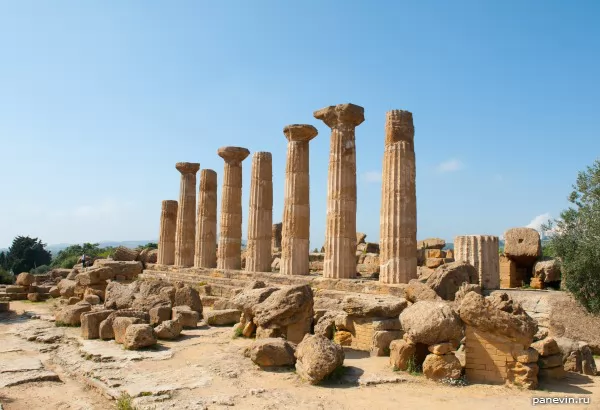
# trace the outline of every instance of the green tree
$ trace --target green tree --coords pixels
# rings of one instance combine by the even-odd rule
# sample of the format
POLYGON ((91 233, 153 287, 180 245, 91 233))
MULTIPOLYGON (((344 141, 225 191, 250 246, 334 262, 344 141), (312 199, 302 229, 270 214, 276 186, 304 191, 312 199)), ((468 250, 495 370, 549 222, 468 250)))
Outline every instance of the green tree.
POLYGON ((565 288, 591 312, 600 314, 600 160, 596 160, 593 165, 578 174, 576 182, 573 186, 573 190, 568 199, 572 205, 561 213, 559 219, 549 223, 543 228, 547 230, 554 229, 549 244, 549 248, 561 261, 562 278, 565 288))
POLYGON ((72 245, 60 251, 52 261, 52 267, 57 267, 70 269, 75 265, 83 254, 91 258, 108 256, 112 248, 101 248, 98 243, 85 243, 82 245, 72 245))
POLYGON ((138 246, 136 249, 140 250, 147 249, 158 249, 158 244, 156 243, 148 243, 142 246, 138 246))
POLYGON ((23 272, 29 272, 31 269, 42 265, 49 264, 52 258, 50 252, 45 249, 46 244, 42 243, 38 238, 32 238, 24 236, 18 236, 13 241, 6 255, 6 263, 9 270, 16 274, 23 272))

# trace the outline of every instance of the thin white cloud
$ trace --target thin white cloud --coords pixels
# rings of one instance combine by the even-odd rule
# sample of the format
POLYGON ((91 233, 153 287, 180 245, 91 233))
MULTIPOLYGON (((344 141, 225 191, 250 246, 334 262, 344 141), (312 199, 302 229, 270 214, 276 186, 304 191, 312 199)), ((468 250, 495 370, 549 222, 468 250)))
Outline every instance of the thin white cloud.
POLYGON ((460 160, 456 159, 453 158, 443 162, 438 165, 437 168, 438 172, 445 173, 450 172, 454 172, 464 168, 464 164, 460 160))
POLYGON ((551 217, 550 213, 545 213, 537 216, 533 218, 529 224, 525 226, 536 230, 541 233, 543 233, 542 230, 542 225, 547 223, 551 218, 551 217))
POLYGON ((377 171, 369 171, 362 174, 362 178, 365 182, 370 183, 376 183, 381 182, 382 179, 381 172, 377 171))

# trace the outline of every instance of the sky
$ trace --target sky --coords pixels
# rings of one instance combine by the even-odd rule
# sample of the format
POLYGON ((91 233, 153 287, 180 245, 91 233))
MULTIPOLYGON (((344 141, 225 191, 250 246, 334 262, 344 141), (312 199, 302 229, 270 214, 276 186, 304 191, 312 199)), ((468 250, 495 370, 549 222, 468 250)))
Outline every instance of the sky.
MULTIPOLYGON (((413 112, 415 133, 418 239, 436 236, 451 241, 458 234, 502 235, 509 227, 532 225, 560 216, 578 172, 594 162, 600 151, 600 80, 600 24, 600 3, 593 1, 512 0, 500 1, 263 1, 51 1, 0 1, 0 248, 9 246, 16 235, 31 235, 49 244, 157 239, 162 199, 178 199, 180 173, 174 168, 177 161, 197 162, 223 176, 223 161, 216 153, 219 147, 229 145, 273 153, 274 223, 282 219, 286 142, 282 130, 286 124, 305 123, 314 125, 320 134, 310 142, 311 248, 320 247, 324 242, 330 129, 311 113, 330 104, 353 103, 365 108, 365 122, 356 128, 358 201, 357 229, 367 234, 367 241, 378 242, 385 112, 398 108, 413 112)), ((243 231, 246 236, 251 159, 245 160, 243 173, 243 231)))

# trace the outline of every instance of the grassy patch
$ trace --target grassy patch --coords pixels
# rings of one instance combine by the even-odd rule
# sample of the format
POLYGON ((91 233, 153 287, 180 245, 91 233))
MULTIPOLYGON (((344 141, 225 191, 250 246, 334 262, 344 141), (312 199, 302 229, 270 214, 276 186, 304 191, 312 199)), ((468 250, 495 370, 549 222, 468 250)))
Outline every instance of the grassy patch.
POLYGON ((123 392, 119 398, 117 399, 116 408, 118 410, 136 410, 132 403, 132 397, 128 394, 124 392, 123 392))
POLYGON ((238 338, 243 336, 243 330, 241 326, 240 327, 236 327, 234 330, 233 339, 238 338))
POLYGON ((79 327, 80 325, 73 324, 69 324, 61 321, 55 321, 55 326, 58 327, 79 327))
POLYGON ((202 281, 198 283, 197 286, 202 287, 202 286, 206 286, 207 284, 207 282, 203 281, 202 281))
POLYGON ((422 366, 417 364, 416 360, 414 355, 408 359, 407 364, 407 369, 406 371, 410 374, 414 376, 417 376, 422 375, 422 366))
POLYGON ((141 392, 140 395, 140 397, 145 397, 152 396, 152 393, 150 392, 141 392))

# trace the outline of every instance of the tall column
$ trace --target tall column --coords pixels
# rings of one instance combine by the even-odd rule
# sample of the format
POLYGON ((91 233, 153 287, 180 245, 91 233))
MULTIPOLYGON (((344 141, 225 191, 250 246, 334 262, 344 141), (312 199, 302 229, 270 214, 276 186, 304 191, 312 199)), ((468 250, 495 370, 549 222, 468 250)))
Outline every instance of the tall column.
POLYGON ((194 265, 194 257, 195 235, 196 223, 195 219, 196 215, 196 175, 201 164, 195 163, 180 162, 176 164, 176 169, 180 171, 181 175, 179 206, 177 220, 175 258, 175 266, 190 267, 194 265))
POLYGON ((386 112, 385 139, 382 179, 382 195, 380 213, 380 282, 394 284, 407 283, 412 279, 417 278, 417 223, 416 190, 415 180, 416 172, 414 146, 414 130, 412 113, 401 110, 395 110, 386 112))
POLYGON ((364 121, 364 108, 353 104, 342 104, 334 106, 330 106, 314 112, 314 117, 321 120, 331 129, 330 156, 329 160, 325 252, 323 276, 329 278, 355 278, 356 271, 356 166, 355 128, 364 121))
POLYGON ((281 250, 282 232, 282 223, 277 223, 272 225, 272 252, 278 252, 281 250))
POLYGON ((160 222, 160 227, 158 248, 157 263, 164 265, 173 265, 175 260, 175 243, 178 207, 178 202, 174 200, 163 200, 162 204, 160 222))
POLYGON ((303 125, 295 124, 284 127, 284 134, 288 140, 286 167, 284 195, 284 212, 282 229, 280 273, 291 275, 309 275, 309 250, 310 218, 309 183, 309 143, 318 133, 317 129, 311 125, 303 125))
POLYGON ((251 179, 250 192, 247 247, 245 270, 252 272, 271 272, 271 246, 273 195, 272 172, 272 156, 270 152, 254 152, 252 159, 251 179))
POLYGON ((217 175, 215 171, 210 169, 202 169, 200 175, 197 217, 197 224, 194 266, 206 268, 216 268, 216 263, 217 218, 217 175))
POLYGON ((457 236, 454 240, 454 246, 455 260, 467 262, 474 266, 478 272, 479 278, 479 283, 484 290, 500 289, 499 244, 499 239, 497 236, 483 235, 467 235, 465 236, 457 236))
POLYGON ((218 150, 218 155, 225 160, 224 169, 222 190, 220 224, 219 240, 217 254, 217 267, 220 269, 241 270, 241 248, 242 226, 242 161, 250 154, 247 149, 239 147, 223 147, 218 150))

